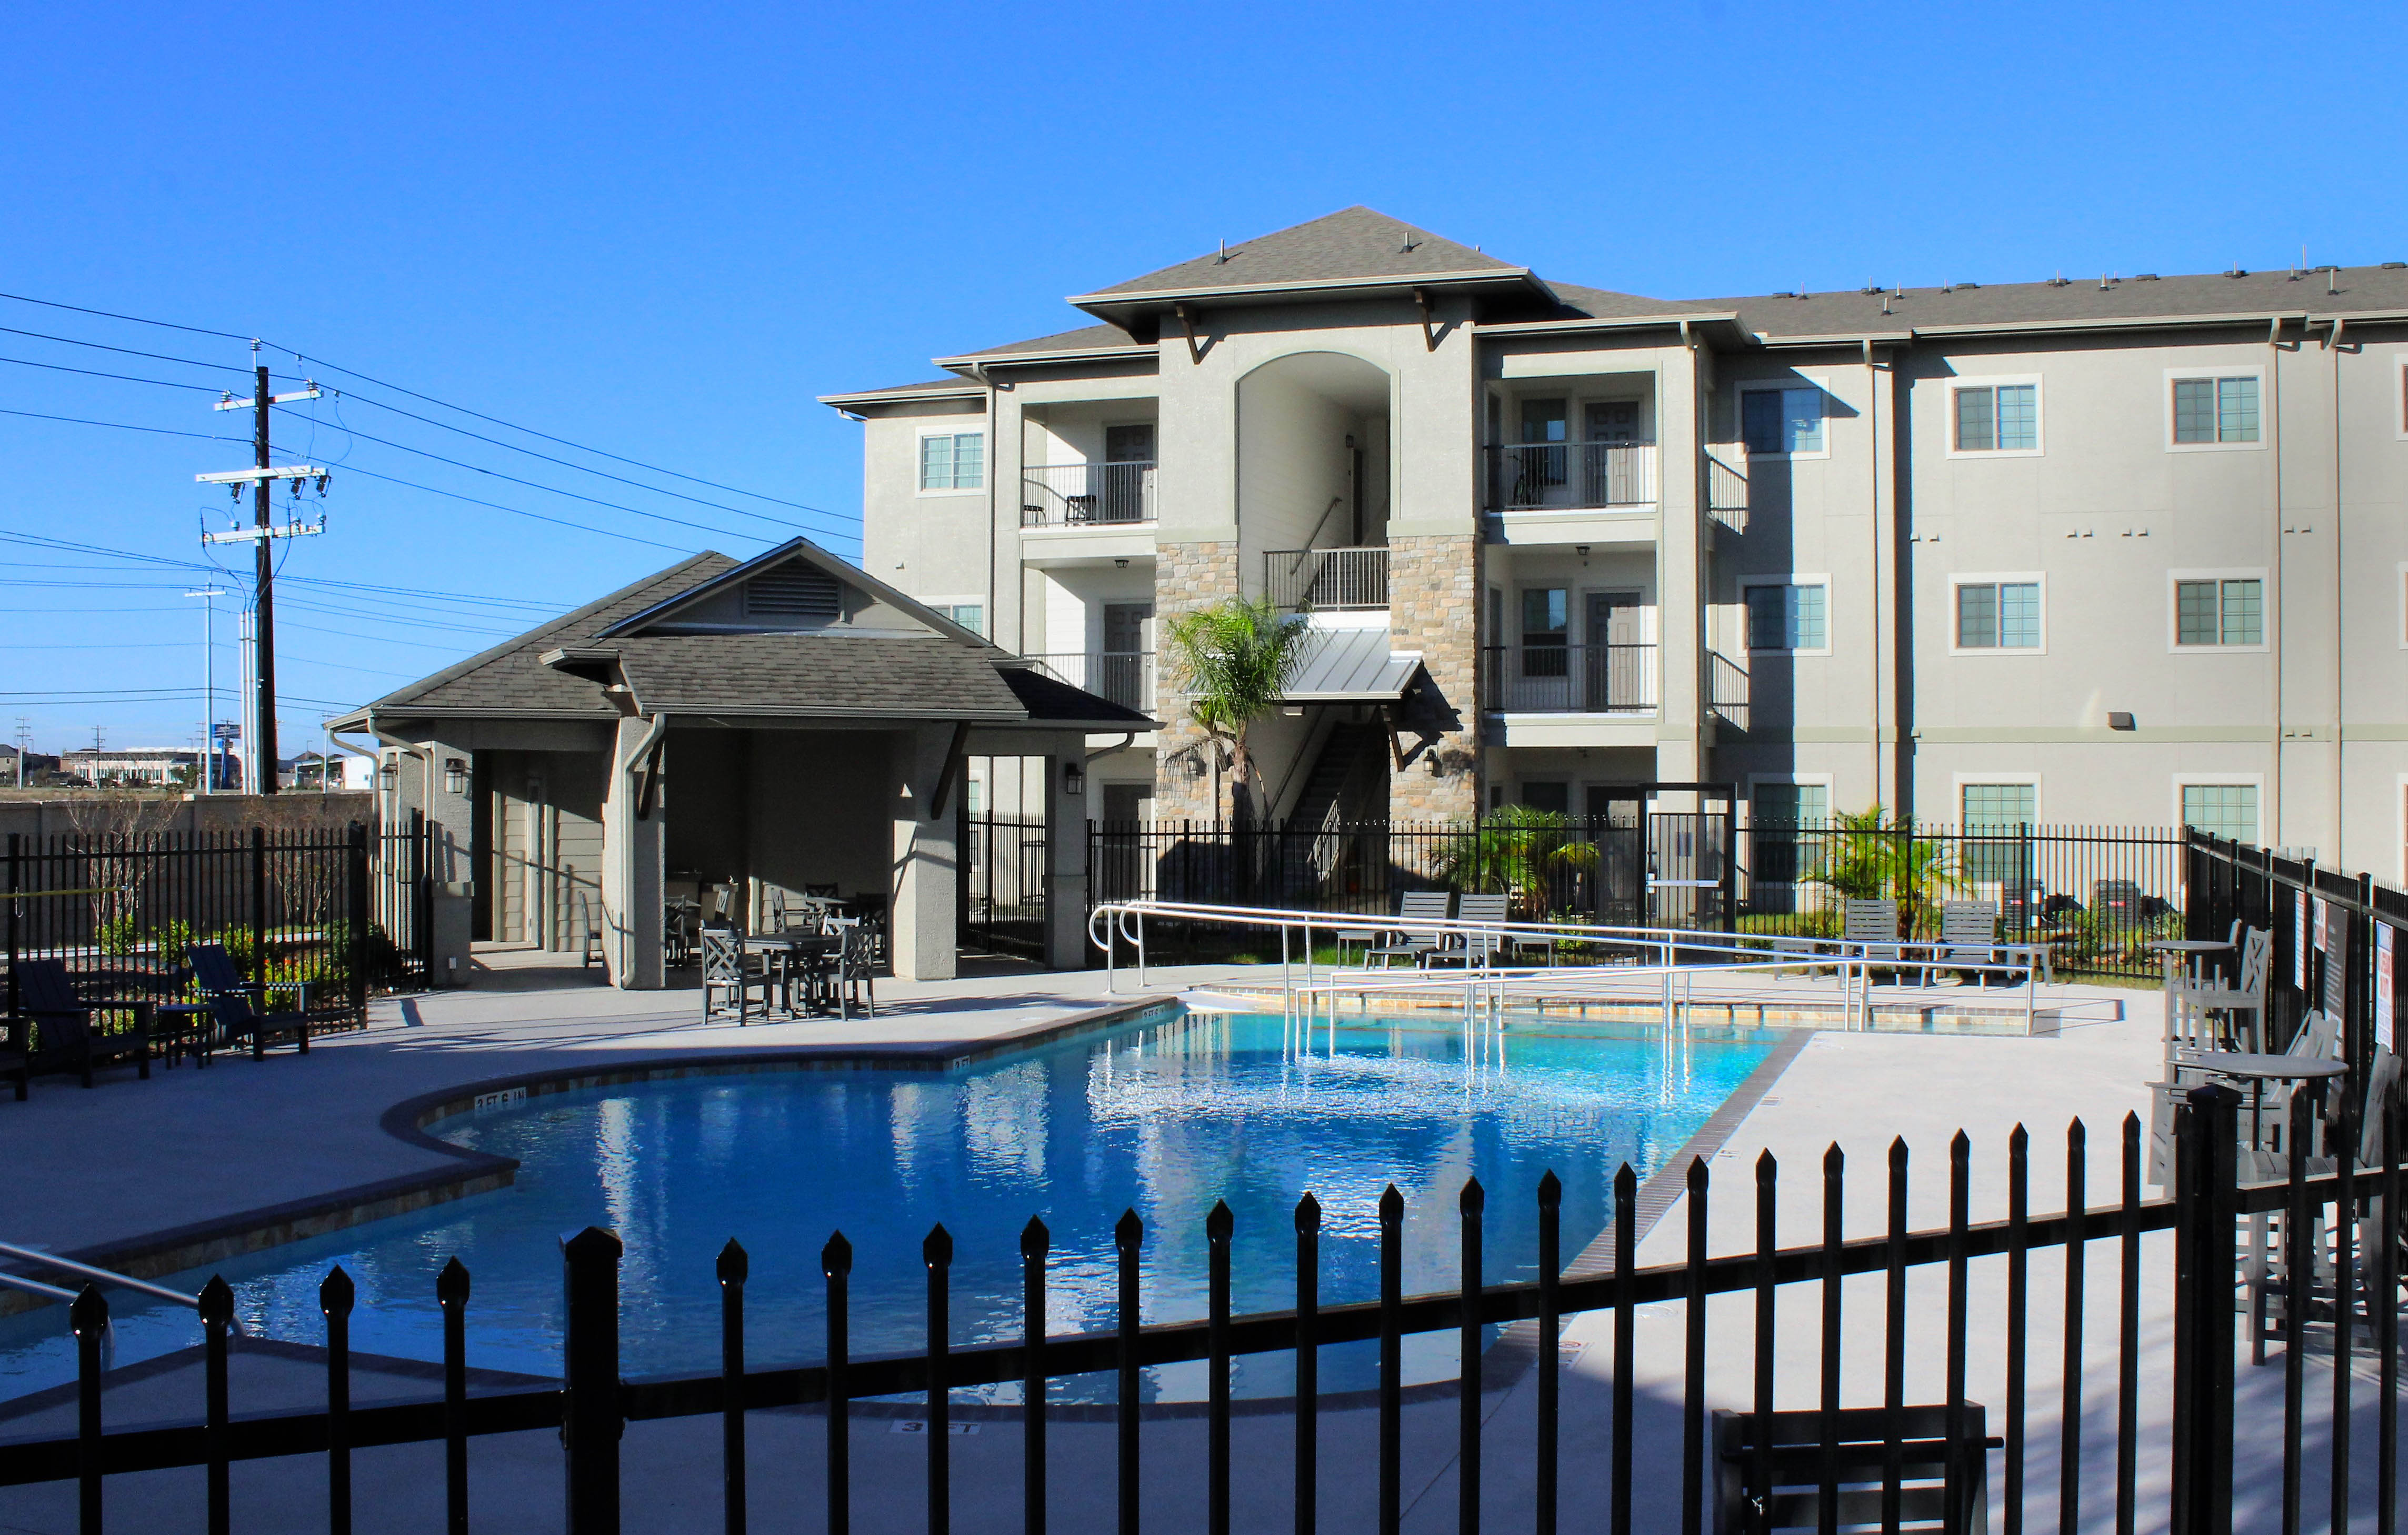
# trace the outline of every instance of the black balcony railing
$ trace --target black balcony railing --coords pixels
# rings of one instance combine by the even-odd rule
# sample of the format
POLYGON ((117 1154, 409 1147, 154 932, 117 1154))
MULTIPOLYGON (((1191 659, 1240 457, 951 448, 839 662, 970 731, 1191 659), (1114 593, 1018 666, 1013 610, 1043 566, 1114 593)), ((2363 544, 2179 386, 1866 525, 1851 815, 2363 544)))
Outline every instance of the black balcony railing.
POLYGON ((1656 645, 1619 644, 1580 646, 1527 644, 1485 648, 1484 708, 1491 711, 1555 713, 1645 713, 1658 708, 1656 645))
POLYGON ((1031 466, 1024 469, 1023 526, 1140 524, 1153 522, 1156 516, 1154 499, 1155 464, 1151 461, 1125 461, 1060 466, 1031 466))
POLYGON ((1543 443, 1492 446, 1485 450, 1488 478, 1487 509, 1492 511, 1552 509, 1582 509, 1651 505, 1656 498, 1656 445, 1652 443, 1543 443))

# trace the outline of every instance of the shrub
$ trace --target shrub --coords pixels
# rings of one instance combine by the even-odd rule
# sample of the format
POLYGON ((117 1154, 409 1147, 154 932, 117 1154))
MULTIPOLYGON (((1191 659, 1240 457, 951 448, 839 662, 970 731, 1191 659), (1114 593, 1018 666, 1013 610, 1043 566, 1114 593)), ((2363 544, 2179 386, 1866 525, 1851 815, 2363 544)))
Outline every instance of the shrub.
POLYGON ((107 919, 100 923, 95 934, 95 943, 103 953, 115 957, 121 957, 133 954, 141 939, 135 915, 129 911, 107 919))

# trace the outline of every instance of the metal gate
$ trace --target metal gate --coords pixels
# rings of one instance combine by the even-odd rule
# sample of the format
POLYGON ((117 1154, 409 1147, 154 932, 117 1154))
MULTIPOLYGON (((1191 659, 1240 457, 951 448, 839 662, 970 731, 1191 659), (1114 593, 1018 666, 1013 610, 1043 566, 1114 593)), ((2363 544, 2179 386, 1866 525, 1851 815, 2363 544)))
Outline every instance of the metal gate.
POLYGON ((1048 856, 1044 818, 982 812, 965 815, 962 839, 965 854, 960 923, 963 944, 982 952, 1036 960, 1043 957, 1048 856))
POLYGON ((1597 847, 1597 921, 1618 925, 1731 931, 1736 914, 1733 843, 1736 784, 1660 782, 1601 786, 1590 790, 1590 836, 1597 847), (1650 811, 1648 805, 1668 794, 1695 794, 1701 808, 1693 811, 1650 811))

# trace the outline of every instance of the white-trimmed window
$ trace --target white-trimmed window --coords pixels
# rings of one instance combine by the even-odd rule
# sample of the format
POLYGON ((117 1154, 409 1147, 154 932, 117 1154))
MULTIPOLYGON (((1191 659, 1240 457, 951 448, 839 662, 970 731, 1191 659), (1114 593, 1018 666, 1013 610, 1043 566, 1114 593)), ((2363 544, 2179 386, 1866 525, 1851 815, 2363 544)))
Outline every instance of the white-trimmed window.
POLYGON ((2176 572, 2172 575, 2172 638, 2175 649, 2262 649, 2266 644, 2265 581, 2258 572, 2176 572))
POLYGON ((1745 583, 1742 590, 1747 614, 1748 650, 1760 653, 1829 653, 1827 583, 1817 580, 1745 583))
POLYGON ((982 431, 924 434, 919 439, 918 489, 923 492, 950 492, 983 489, 984 483, 984 435, 982 431))
POLYGON ((2176 448, 2255 447, 2262 441, 2261 401, 2262 377, 2258 370, 2169 372, 2170 442, 2176 448))
POLYGON ((1951 389, 1951 453, 1956 454, 2010 455, 2037 453, 2041 451, 2040 386, 2036 380, 1986 380, 1956 383, 1951 389))
POLYGON ((1758 826, 1774 824, 1823 825, 1830 817, 1830 784, 1827 782, 1806 782, 1757 778, 1751 781, 1751 823, 1758 826))
POLYGON ((2177 783, 2178 809, 2182 824, 2227 839, 2254 843, 2259 840, 2259 786, 2254 782, 2189 782, 2177 783))
POLYGON ((1827 453, 1825 391, 1812 384, 1801 387, 1742 388, 1741 395, 1742 436, 1752 455, 1822 455, 1827 453))
POLYGON ((931 604, 934 610, 951 619, 956 624, 984 638, 984 608, 982 602, 931 604))
POLYGON ((1957 651, 2041 651, 2044 643, 2042 583, 2037 576, 2014 577, 1962 577, 1954 579, 1954 649, 1957 651))
POLYGON ((2038 781, 2027 780, 2000 782, 1960 781, 1958 787, 1961 825, 1967 833, 1994 832, 2036 824, 2038 816, 2038 781))

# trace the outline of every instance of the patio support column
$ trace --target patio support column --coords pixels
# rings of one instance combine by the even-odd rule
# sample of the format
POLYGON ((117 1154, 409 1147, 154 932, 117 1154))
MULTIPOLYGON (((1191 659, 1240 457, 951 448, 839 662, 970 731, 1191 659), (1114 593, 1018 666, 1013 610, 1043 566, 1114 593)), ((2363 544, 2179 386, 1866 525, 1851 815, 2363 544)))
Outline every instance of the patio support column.
POLYGON ((956 819, 949 795, 943 814, 933 813, 939 784, 947 768, 954 734, 952 724, 922 725, 896 736, 894 769, 896 788, 893 850, 894 891, 890 910, 889 939, 894 975, 900 980, 943 980, 955 976, 958 939, 959 848, 956 819))
POLYGON ((660 989, 664 984, 664 866, 665 791, 658 782, 650 784, 650 804, 645 806, 647 762, 664 736, 666 721, 633 716, 618 720, 605 792, 602 887, 604 954, 610 983, 622 989, 660 989))
MULTIPOLYGON (((1705 779, 1713 742, 1704 707, 1704 586, 1707 554, 1699 488, 1702 477, 1700 415, 1709 361, 1701 357, 1701 345, 1668 350, 1658 372, 1657 432, 1661 460, 1657 591, 1659 722, 1655 775, 1661 782, 1692 782, 1705 779)), ((1685 795, 1667 797, 1666 810, 1694 809, 1697 801, 1685 795)))
POLYGON ((1047 864, 1045 933, 1046 962, 1056 969, 1080 969, 1086 965, 1088 811, 1084 791, 1076 795, 1066 792, 1067 768, 1075 764, 1084 778, 1083 739, 1069 737, 1070 753, 1045 758, 1047 864))

